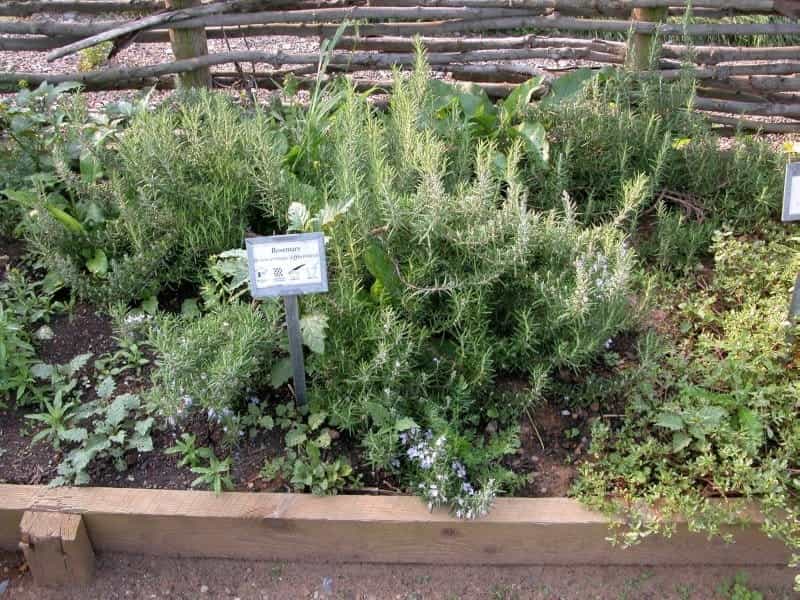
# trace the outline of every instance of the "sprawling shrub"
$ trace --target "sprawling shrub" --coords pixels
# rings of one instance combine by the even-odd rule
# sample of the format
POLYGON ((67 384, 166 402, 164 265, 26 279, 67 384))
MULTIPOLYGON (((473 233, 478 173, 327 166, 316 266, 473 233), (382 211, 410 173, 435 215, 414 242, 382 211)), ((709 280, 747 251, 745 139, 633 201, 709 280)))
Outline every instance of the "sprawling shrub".
MULTIPOLYGON (((27 236, 45 263, 58 270, 79 293, 100 300, 137 300, 189 281, 198 282, 208 256, 242 243, 246 230, 256 222, 268 228, 276 205, 282 205, 282 215, 289 201, 288 194, 277 193, 283 183, 281 171, 285 142, 260 112, 243 119, 242 110, 222 95, 201 94, 183 101, 139 114, 118 142, 115 154, 101 176, 86 181, 71 174, 57 148, 54 153, 59 185, 67 188, 69 201, 57 200, 60 214, 41 209, 26 226, 27 236)), ((54 200, 50 188, 39 184, 40 204, 54 200)))
POLYGON ((259 310, 253 310, 249 305, 240 303, 222 304, 213 311, 193 319, 180 316, 161 315, 151 326, 152 332, 148 339, 159 356, 159 365, 154 374, 154 387, 150 393, 164 413, 173 414, 190 406, 215 413, 234 410, 249 390, 257 388, 269 378, 270 368, 279 338, 277 302, 263 303, 259 310))
POLYGON ((592 461, 583 466, 576 492, 585 503, 612 513, 622 510, 634 513, 620 537, 629 544, 653 532, 671 531, 677 517, 687 518, 692 529, 722 534, 721 526, 738 522, 747 501, 759 500, 766 517, 765 531, 788 542, 796 551, 800 547, 798 458, 800 454, 800 386, 796 327, 786 321, 789 293, 800 266, 800 243, 785 232, 772 231, 766 240, 717 233, 712 246, 717 276, 700 290, 677 290, 681 300, 675 317, 683 334, 657 342, 653 331, 641 340, 639 366, 627 368, 617 375, 618 391, 627 402, 625 417, 616 428, 598 421, 593 430, 592 461), (659 511, 641 514, 656 502, 659 511))
MULTIPOLYGON (((504 167, 498 168, 496 141, 473 141, 469 158, 446 142, 452 134, 440 128, 424 70, 419 70, 408 80, 398 79, 387 115, 379 113, 352 91, 335 113, 319 179, 308 183, 325 186, 327 204, 350 204, 349 210, 327 228, 331 292, 303 298, 303 307, 328 316, 325 352, 313 358, 312 409, 325 411, 334 425, 360 435, 371 463, 385 469, 408 450, 400 446, 397 432, 413 421, 410 436, 423 436, 425 430, 440 444, 436 452, 464 466, 474 490, 511 486, 513 478, 497 467, 504 453, 515 451, 515 427, 536 393, 519 395, 514 402, 501 402, 494 391, 496 382, 511 377, 526 379, 540 392, 555 368, 577 369, 586 365, 631 318, 629 287, 633 258, 622 231, 613 223, 581 228, 568 197, 557 210, 531 210, 519 165, 536 159, 516 140, 504 147, 504 167), (500 437, 479 434, 490 410, 500 405, 503 416, 500 437), (464 160, 469 167, 469 174, 453 178, 451 168, 463 169, 464 160), (460 164, 453 168, 454 152, 460 164)), ((462 492, 461 503, 478 511, 462 492)), ((411 460, 410 472, 419 472, 419 465, 411 460)), ((461 506, 451 494, 446 503, 461 506)))
POLYGON ((552 168, 531 173, 531 185, 542 193, 533 196, 538 206, 559 205, 562 192, 567 191, 575 202, 581 220, 586 223, 608 220, 619 212, 624 183, 644 173, 650 181, 639 215, 639 248, 646 257, 656 259, 660 266, 673 269, 695 264, 697 258, 708 255, 713 231, 725 225, 741 231, 777 218, 780 203, 784 157, 772 150, 766 141, 747 136, 738 137, 728 149, 721 148, 719 139, 701 117, 687 110, 692 100, 694 82, 690 81, 668 84, 662 81, 637 82, 622 73, 596 79, 580 101, 545 105, 533 111, 545 125, 551 142, 552 168))

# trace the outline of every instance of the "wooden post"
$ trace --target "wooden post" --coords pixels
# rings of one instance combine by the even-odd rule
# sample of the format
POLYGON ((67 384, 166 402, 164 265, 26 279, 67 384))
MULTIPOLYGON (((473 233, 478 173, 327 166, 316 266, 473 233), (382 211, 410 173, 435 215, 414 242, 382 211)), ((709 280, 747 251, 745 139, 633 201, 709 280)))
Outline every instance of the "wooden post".
MULTIPOLYGON (((629 43, 628 54, 628 65, 635 70, 640 71, 645 71, 650 69, 651 59, 656 58, 653 56, 656 49, 656 35, 652 33, 646 33, 634 32, 629 43)), ((667 10, 663 8, 636 8, 632 10, 632 20, 642 22, 659 22, 665 19, 667 15, 667 10)))
POLYGON ((94 552, 81 515, 52 512, 25 511, 20 524, 21 541, 20 545, 35 581, 40 585, 50 586, 83 585, 91 581, 94 574, 94 552))
MULTIPOLYGON (((169 33, 173 53, 175 60, 187 59, 208 55, 207 35, 204 28, 192 28, 190 29, 170 29, 169 33)), ((210 88, 212 84, 210 69, 206 67, 202 67, 195 70, 179 74, 177 77, 179 89, 199 88, 210 88)), ((201 0, 165 0, 166 8, 174 10, 201 5, 201 0)))

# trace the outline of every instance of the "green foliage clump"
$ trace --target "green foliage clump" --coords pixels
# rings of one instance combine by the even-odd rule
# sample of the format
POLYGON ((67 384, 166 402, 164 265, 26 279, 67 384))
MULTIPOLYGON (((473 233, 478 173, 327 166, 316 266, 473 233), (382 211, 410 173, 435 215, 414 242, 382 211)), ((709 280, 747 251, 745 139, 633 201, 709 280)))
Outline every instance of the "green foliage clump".
MULTIPOLYGON (((500 464, 502 457, 516 448, 506 437, 498 444, 478 433, 495 403, 494 384, 499 377, 522 376, 541 392, 555 368, 577 369, 590 363, 607 339, 625 327, 631 314, 629 298, 633 254, 626 246, 624 232, 614 223, 581 228, 569 200, 556 209, 532 211, 521 171, 529 165, 543 165, 542 145, 530 144, 513 132, 501 140, 474 127, 476 118, 496 118, 488 108, 468 115, 453 100, 434 93, 424 63, 407 79, 398 76, 387 115, 379 113, 362 97, 346 89, 341 105, 332 113, 327 139, 319 151, 329 160, 313 165, 296 163, 299 181, 325 193, 309 200, 308 212, 349 204, 349 210, 325 227, 332 284, 329 294, 303 298, 303 310, 327 316, 324 351, 312 359, 311 409, 328 413, 331 424, 361 437, 368 460, 376 467, 389 468, 402 452, 397 425, 410 421, 434 436, 453 440, 447 457, 464 464, 474 479, 473 491, 513 487, 515 480, 500 464), (442 124, 458 117, 462 130, 473 130, 466 146, 452 143, 452 131, 442 124)), ((519 397, 515 406, 505 408, 504 431, 510 433, 535 394, 519 397)), ((405 470, 416 486, 424 480, 410 467, 405 470)), ((512 121, 525 118, 522 110, 512 121)))
POLYGON ((584 224, 612 220, 620 209, 625 183, 643 174, 649 179, 645 197, 632 218, 631 231, 638 225, 637 246, 643 256, 663 268, 675 270, 694 266, 699 259, 707 255, 713 232, 724 225, 741 232, 774 219, 780 205, 784 157, 772 149, 766 141, 746 136, 737 138, 729 149, 721 149, 719 140, 702 118, 688 110, 692 100, 694 82, 690 80, 669 84, 663 81, 636 82, 621 72, 592 81, 580 102, 549 104, 533 110, 536 116, 546 127, 551 146, 552 168, 531 173, 531 186, 541 192, 532 196, 538 206, 556 206, 565 190, 574 201, 579 218, 584 224))
POLYGON ((764 240, 717 233, 712 246, 716 270, 714 280, 697 290, 675 289, 680 337, 653 345, 651 335, 640 349, 640 364, 622 375, 626 382, 627 412, 617 428, 598 422, 593 429, 592 460, 581 469, 581 478, 575 490, 579 498, 591 506, 612 513, 620 510, 630 513, 621 540, 629 544, 652 532, 672 532, 676 518, 685 516, 691 529, 717 534, 726 526, 746 518, 742 511, 748 501, 759 501, 766 518, 764 530, 796 549, 800 548, 800 520, 798 462, 800 455, 800 427, 796 418, 800 407, 800 379, 797 374, 800 354, 792 326, 787 323, 788 296, 800 265, 800 245, 797 238, 772 230, 764 240), (658 516, 639 514, 637 507, 658 505, 658 516))
POLYGON ((85 72, 95 70, 106 62, 113 47, 113 42, 107 41, 81 50, 78 54, 78 71, 85 72))
POLYGON ((7 402, 13 399, 17 405, 35 404, 41 400, 35 374, 37 363, 35 341, 52 337, 52 331, 47 324, 54 314, 64 311, 68 307, 64 302, 53 300, 60 287, 57 277, 49 276, 40 281, 33 280, 13 267, 5 272, 5 280, 0 283, 0 407, 7 406, 7 402))
MULTIPOLYGON (((21 230, 44 265, 60 274, 78 295, 105 302, 141 300, 187 281, 198 282, 207 256, 241 244, 249 223, 269 224, 275 203, 282 205, 281 215, 289 204, 288 195, 279 193, 284 183, 281 166, 286 143, 261 113, 245 119, 238 107, 221 95, 201 94, 155 111, 138 110, 137 106, 114 107, 121 117, 95 115, 78 110, 69 120, 80 133, 79 138, 56 131, 48 137, 34 131, 34 140, 51 140, 42 152, 23 146, 34 158, 46 153, 52 166, 21 189, 7 190, 6 194, 19 205, 34 209, 23 221, 21 230), (122 125, 131 122, 123 137, 118 135, 122 125), (95 146, 80 141, 89 136, 95 146), (113 153, 105 152, 113 140, 113 153)), ((40 119, 66 119, 61 113, 47 114, 40 119)), ((28 109, 31 114, 40 115, 42 110, 28 109)))
POLYGON ((152 375, 154 386, 149 395, 166 414, 172 415, 189 406, 217 415, 236 407, 250 389, 255 389, 268 378, 279 339, 278 308, 277 303, 266 303, 254 311, 248 304, 223 304, 216 310, 190 320, 180 316, 159 315, 151 325, 149 342, 158 354, 158 367, 152 375))

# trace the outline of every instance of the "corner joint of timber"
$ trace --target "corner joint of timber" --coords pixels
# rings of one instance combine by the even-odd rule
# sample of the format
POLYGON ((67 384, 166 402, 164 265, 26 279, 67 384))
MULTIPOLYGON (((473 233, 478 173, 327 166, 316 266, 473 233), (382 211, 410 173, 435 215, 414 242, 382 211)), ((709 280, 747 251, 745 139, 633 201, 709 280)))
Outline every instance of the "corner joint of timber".
POLYGON ((20 524, 20 546, 36 583, 43 586, 62 586, 85 585, 93 579, 94 571, 94 553, 82 515, 55 512, 25 511, 20 524))

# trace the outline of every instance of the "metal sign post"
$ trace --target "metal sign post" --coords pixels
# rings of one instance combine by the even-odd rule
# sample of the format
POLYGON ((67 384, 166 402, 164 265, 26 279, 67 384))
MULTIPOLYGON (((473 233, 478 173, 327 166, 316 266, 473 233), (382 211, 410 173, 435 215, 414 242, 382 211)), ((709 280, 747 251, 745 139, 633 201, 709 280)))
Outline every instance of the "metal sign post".
POLYGON ((306 384, 298 299, 301 294, 328 292, 327 268, 323 233, 312 233, 250 238, 246 239, 251 295, 255 298, 283 296, 284 301, 295 392, 298 404, 306 404, 306 384))

